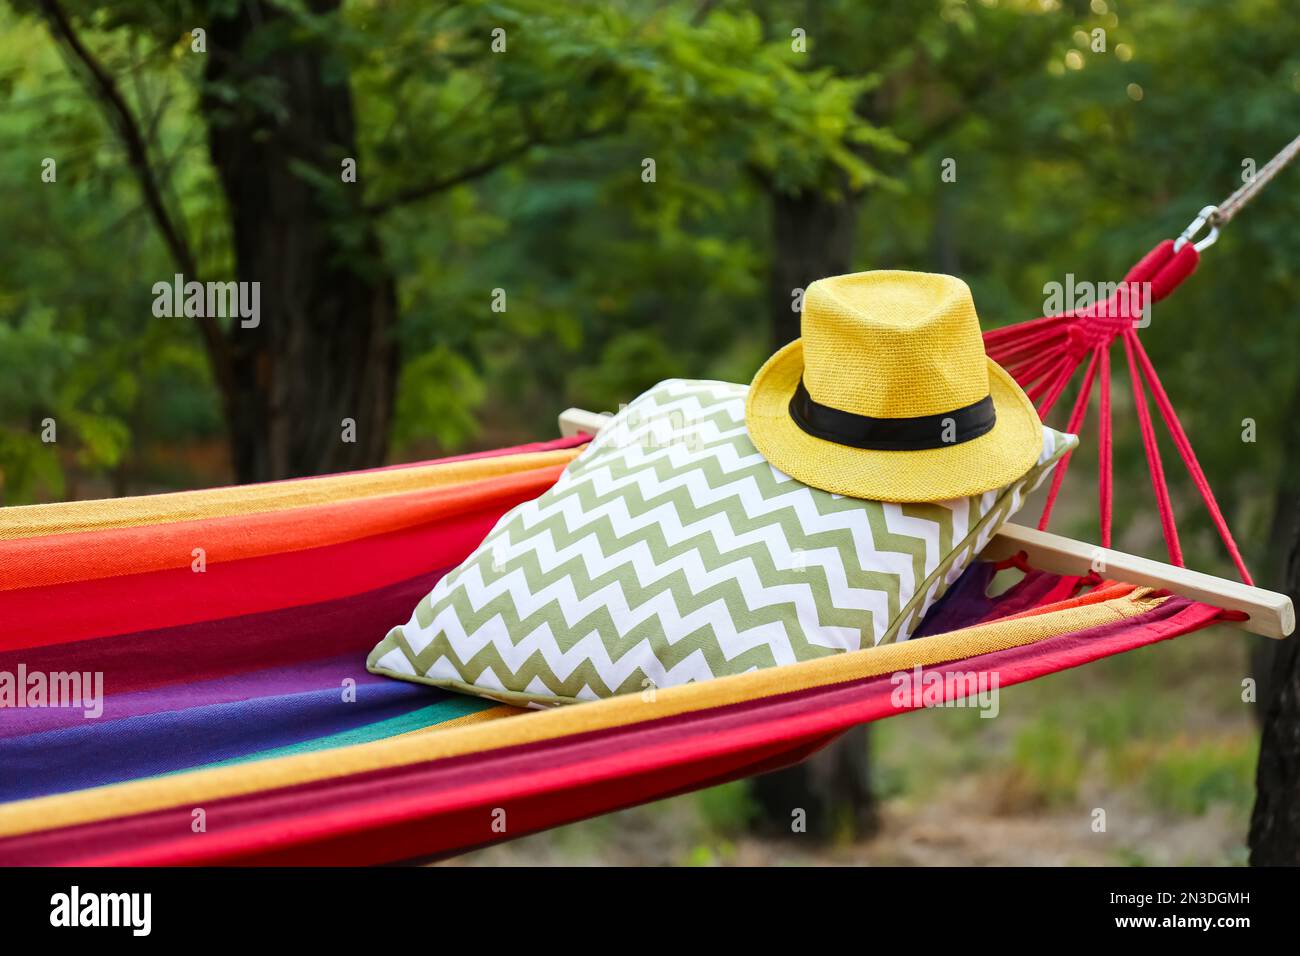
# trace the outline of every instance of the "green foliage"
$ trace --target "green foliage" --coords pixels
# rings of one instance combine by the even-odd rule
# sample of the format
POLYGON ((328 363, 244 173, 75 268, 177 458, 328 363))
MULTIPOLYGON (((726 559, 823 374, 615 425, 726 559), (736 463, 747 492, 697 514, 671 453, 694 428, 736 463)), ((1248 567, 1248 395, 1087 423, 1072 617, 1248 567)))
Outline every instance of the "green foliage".
MULTIPOLYGON (((206 364, 194 333, 179 320, 152 318, 150 286, 173 271, 140 205, 138 192, 124 169, 119 146, 60 59, 41 24, 0 7, 0 175, 8 185, 2 199, 7 240, 0 244, 0 501, 7 504, 63 496, 65 468, 83 476, 116 473, 141 441, 171 440, 189 443, 218 436, 220 426, 206 364), (42 181, 45 159, 54 159, 55 182, 42 181), (46 420, 53 420, 56 442, 43 441, 46 420)), ((153 131, 159 150, 176 165, 173 186, 196 225, 223 229, 206 164, 192 161, 203 132, 191 113, 161 110, 161 104, 183 94, 185 81, 148 67, 128 81, 125 88, 156 122, 153 131)), ((98 45, 107 63, 126 72, 134 44, 126 36, 98 45)))
POLYGON ((1166 811, 1192 816, 1202 815, 1216 803, 1229 803, 1243 812, 1248 811, 1255 797, 1254 782, 1258 754, 1256 746, 1247 746, 1242 740, 1229 739, 1221 741, 1179 742, 1158 755, 1145 769, 1144 777, 1150 798, 1155 805, 1166 811))
POLYGON ((743 833, 760 814, 760 809, 752 797, 745 781, 736 781, 699 792, 697 799, 700 816, 711 833, 723 836, 734 836, 743 833))
MULTIPOLYGON (((859 117, 852 107, 869 80, 806 71, 787 43, 766 41, 760 20, 744 10, 720 9, 698 22, 695 8, 684 4, 532 3, 350 8, 360 39, 348 49, 361 112, 362 168, 370 200, 380 205, 425 181, 455 181, 461 172, 519 154, 485 189, 470 184, 443 192, 430 202, 399 207, 385 221, 386 246, 402 282, 404 341, 410 354, 447 346, 468 359, 495 409, 511 409, 519 438, 549 431, 556 409, 566 402, 613 408, 661 378, 676 376, 747 377, 760 360, 766 321, 759 308, 766 250, 755 238, 765 226, 755 175, 818 178, 837 168, 863 186, 878 179, 873 167, 847 146, 869 142, 898 145, 859 117), (505 29, 506 53, 494 53, 488 41, 495 29, 505 29), (505 313, 489 309, 494 288, 508 295, 505 313), (656 162, 655 182, 641 179, 646 159, 656 162)), ((401 402, 398 434, 414 436, 427 425, 407 418, 401 402)))
POLYGON ((469 363, 461 356, 447 348, 436 347, 407 362, 402 370, 394 438, 399 451, 407 442, 425 436, 432 429, 435 438, 445 446, 460 444, 474 432, 475 424, 472 413, 484 396, 484 389, 469 363))
POLYGON ((679 865, 695 867, 712 867, 726 865, 735 859, 736 853, 736 846, 728 841, 723 840, 716 843, 700 844, 693 847, 686 855, 679 865))
POLYGON ((1049 710, 1020 730, 1014 741, 1013 762, 1021 776, 1020 783, 1028 799, 1046 806, 1067 805, 1076 796, 1085 768, 1084 753, 1078 733, 1060 719, 1058 715, 1049 710))
POLYGON ((1097 755, 1106 759, 1108 784, 1118 788, 1133 780, 1142 780, 1150 805, 1163 814, 1202 815, 1215 803, 1229 803, 1238 813, 1248 813, 1253 797, 1257 748, 1244 734, 1194 742, 1183 739, 1168 740, 1168 733, 1153 733, 1147 722, 1160 720, 1158 714, 1150 714, 1152 697, 1117 688, 1108 692, 1104 707, 1094 701, 1087 713, 1068 716, 1049 705, 1015 734, 1012 756, 1016 796, 1025 804, 1048 807, 1066 806, 1075 801, 1097 755), (1119 709, 1130 715, 1117 721, 1100 720, 1094 715, 1119 709))

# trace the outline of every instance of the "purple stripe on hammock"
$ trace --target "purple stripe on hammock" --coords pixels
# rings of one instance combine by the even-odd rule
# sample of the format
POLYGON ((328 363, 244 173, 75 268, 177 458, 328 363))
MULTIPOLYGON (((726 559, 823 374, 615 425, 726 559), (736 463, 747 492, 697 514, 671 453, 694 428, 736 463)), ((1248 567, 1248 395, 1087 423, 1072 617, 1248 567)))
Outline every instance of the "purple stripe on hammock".
POLYGON ((986 593, 998 571, 994 562, 977 561, 972 563, 929 611, 911 639, 939 634, 1017 613, 1039 606, 1045 596, 1064 578, 1048 572, 1032 570, 1022 579, 999 595, 991 597, 986 593))
MULTIPOLYGON (((388 679, 365 671, 365 658, 357 653, 343 656, 247 672, 194 683, 171 683, 147 690, 115 695, 105 686, 103 713, 96 722, 106 726, 113 721, 155 713, 237 702, 257 698, 282 697, 316 690, 341 688, 343 679, 351 678, 359 685, 383 682, 388 679)), ((86 726, 82 708, 0 708, 0 740, 67 727, 86 726)))
POLYGON ((911 640, 956 629, 963 625, 957 622, 964 620, 980 620, 992 607, 994 602, 986 593, 996 571, 992 563, 976 561, 969 566, 930 609, 914 632, 911 640))
POLYGON ((175 771, 243 756, 352 729, 399 716, 428 705, 447 694, 424 686, 394 680, 358 687, 356 702, 345 701, 339 686, 279 697, 259 698, 126 718, 118 721, 83 720, 80 725, 0 741, 0 800, 6 801, 69 791, 175 771))

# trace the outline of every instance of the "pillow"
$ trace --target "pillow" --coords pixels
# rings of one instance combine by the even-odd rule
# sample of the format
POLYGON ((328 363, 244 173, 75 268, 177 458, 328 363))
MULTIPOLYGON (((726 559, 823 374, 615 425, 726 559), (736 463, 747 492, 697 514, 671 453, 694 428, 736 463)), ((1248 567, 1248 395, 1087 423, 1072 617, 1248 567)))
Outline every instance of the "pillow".
POLYGON ((392 630, 369 654, 371 672, 524 705, 566 703, 714 678, 907 639, 923 615, 1078 439, 1043 427, 1043 452, 1029 472, 1005 488, 955 500, 922 504, 885 503, 845 497, 810 488, 770 466, 750 442, 745 425, 746 386, 712 381, 665 380, 621 411, 545 494, 506 513, 479 547, 418 603, 409 622, 392 630))

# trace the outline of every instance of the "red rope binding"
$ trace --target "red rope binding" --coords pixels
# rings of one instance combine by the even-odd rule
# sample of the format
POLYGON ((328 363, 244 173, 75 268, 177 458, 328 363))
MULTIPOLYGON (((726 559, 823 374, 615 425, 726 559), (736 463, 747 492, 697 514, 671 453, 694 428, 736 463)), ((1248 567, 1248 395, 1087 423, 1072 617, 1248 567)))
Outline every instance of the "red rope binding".
MULTIPOLYGON (((1189 241, 1176 250, 1174 241, 1165 239, 1133 266, 1111 296, 1086 308, 1041 318, 990 331, 984 337, 987 353, 1017 380, 1044 419, 1065 391, 1080 366, 1087 360, 1082 386, 1069 415, 1067 430, 1079 434, 1084 424, 1094 382, 1099 386, 1099 513, 1102 547, 1110 547, 1113 517, 1113 485, 1110 348, 1118 338, 1123 342, 1140 430, 1162 528, 1171 563, 1184 566, 1175 518, 1147 397, 1148 391, 1185 465, 1242 580, 1249 585, 1253 582, 1190 442, 1135 329, 1144 327, 1150 305, 1165 298, 1196 269, 1200 255, 1189 241)), ((1049 489, 1038 528, 1045 530, 1072 456, 1067 454, 1059 464, 1049 489)))

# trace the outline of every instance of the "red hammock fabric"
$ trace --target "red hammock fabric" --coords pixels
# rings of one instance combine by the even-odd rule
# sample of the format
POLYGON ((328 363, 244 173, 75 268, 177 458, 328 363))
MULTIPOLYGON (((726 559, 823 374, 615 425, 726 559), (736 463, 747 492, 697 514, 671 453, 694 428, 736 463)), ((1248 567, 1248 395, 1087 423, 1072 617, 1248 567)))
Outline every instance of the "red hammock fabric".
MULTIPOLYGON (((1066 430, 1078 434, 1083 427, 1094 384, 1099 383, 1099 498, 1102 547, 1110 547, 1113 510, 1111 383, 1110 349, 1117 339, 1123 343, 1139 425, 1164 536, 1172 564, 1184 566, 1182 550, 1147 397, 1148 390, 1238 572, 1247 585, 1252 580, 1188 438, 1136 330, 1143 326, 1151 304, 1165 298, 1196 269, 1200 255, 1190 242, 1176 248, 1174 240, 1163 240, 1134 266, 1108 297, 1090 306, 989 331, 984 336, 987 353, 1018 381, 1044 418, 1051 411, 1082 364, 1087 361, 1082 384, 1069 416, 1066 430)), ((1038 528, 1045 529, 1072 456, 1067 455, 1056 469, 1038 528)))

